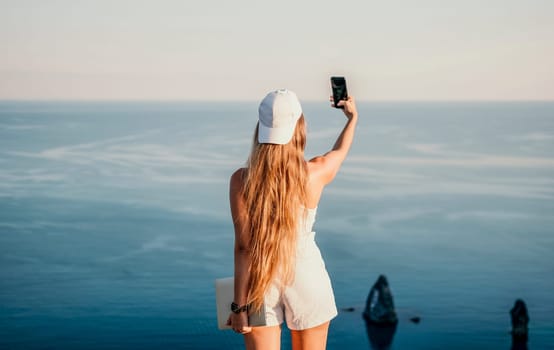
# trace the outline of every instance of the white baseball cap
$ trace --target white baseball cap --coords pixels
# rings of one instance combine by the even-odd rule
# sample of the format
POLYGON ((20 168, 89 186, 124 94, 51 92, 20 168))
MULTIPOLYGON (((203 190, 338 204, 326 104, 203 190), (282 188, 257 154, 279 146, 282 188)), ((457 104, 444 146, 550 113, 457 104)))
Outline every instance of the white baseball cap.
POLYGON ((280 89, 275 91, 269 92, 261 102, 258 110, 259 114, 258 142, 262 143, 281 144, 287 144, 291 140, 298 120, 302 114, 302 109, 299 101, 295 93, 286 89, 280 89))

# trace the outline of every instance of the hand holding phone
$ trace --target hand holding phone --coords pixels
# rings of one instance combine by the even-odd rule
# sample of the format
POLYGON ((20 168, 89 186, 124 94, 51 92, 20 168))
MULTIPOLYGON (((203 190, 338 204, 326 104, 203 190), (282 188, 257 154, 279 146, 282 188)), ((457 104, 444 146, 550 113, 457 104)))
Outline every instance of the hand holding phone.
POLYGON ((338 103, 342 100, 347 100, 348 96, 346 85, 346 82, 344 77, 343 77, 334 76, 330 78, 332 90, 334 107, 337 108, 344 108, 344 106, 339 106, 338 103))

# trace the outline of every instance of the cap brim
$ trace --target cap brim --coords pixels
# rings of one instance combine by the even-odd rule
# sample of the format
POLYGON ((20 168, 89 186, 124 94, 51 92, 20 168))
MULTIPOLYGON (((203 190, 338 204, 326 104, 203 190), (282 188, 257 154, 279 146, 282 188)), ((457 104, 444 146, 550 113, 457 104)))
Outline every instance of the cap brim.
POLYGON ((282 144, 286 144, 291 141, 296 125, 289 126, 283 127, 272 127, 274 128, 267 127, 260 122, 258 129, 258 142, 261 143, 282 144))

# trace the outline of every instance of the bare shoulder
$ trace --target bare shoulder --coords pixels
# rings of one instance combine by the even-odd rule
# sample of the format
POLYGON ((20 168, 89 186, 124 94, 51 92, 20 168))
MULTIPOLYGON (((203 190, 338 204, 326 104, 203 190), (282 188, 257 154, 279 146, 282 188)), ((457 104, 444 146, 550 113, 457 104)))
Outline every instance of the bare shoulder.
POLYGON ((307 162, 307 166, 309 177, 311 182, 314 182, 314 180, 318 182, 320 181, 324 172, 326 159, 322 156, 318 156, 311 159, 307 162))
POLYGON ((332 160, 331 162, 325 155, 317 156, 313 158, 308 161, 308 169, 309 175, 312 180, 320 181, 324 184, 328 184, 334 177, 332 160))
POLYGON ((233 191, 233 189, 237 190, 241 188, 242 187, 246 168, 239 168, 231 175, 230 182, 230 186, 233 191))
POLYGON ((316 156, 308 161, 308 166, 311 167, 316 167, 320 166, 324 164, 326 159, 325 158, 324 156, 316 156))
POLYGON ((235 224, 239 224, 241 220, 238 220, 244 216, 244 199, 241 194, 243 190, 244 176, 246 172, 246 168, 240 168, 233 173, 230 178, 229 193, 229 197, 232 217, 235 224))
POLYGON ((317 171, 322 169, 326 167, 328 162, 327 156, 326 158, 325 155, 321 155, 313 158, 308 161, 308 167, 309 171, 317 171))

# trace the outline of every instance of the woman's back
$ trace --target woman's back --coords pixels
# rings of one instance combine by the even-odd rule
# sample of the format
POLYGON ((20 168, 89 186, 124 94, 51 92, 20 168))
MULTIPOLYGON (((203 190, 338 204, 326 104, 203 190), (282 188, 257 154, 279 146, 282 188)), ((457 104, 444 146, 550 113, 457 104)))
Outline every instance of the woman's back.
POLYGON ((235 233, 235 310, 228 320, 234 330, 245 335, 246 349, 279 349, 280 325, 285 318, 292 335, 293 348, 321 349, 325 347, 327 330, 330 320, 337 315, 331 283, 322 258, 314 238, 315 234, 313 230, 319 201, 325 186, 333 180, 347 154, 353 139, 357 116, 353 98, 340 102, 348 121, 331 150, 308 161, 304 160, 304 148, 306 141, 304 119, 300 105, 294 93, 286 90, 280 90, 269 93, 259 106, 259 119, 247 167, 237 171, 231 176, 230 191, 230 201, 235 233), (248 327, 247 303, 254 305, 265 305, 267 327, 248 327))

